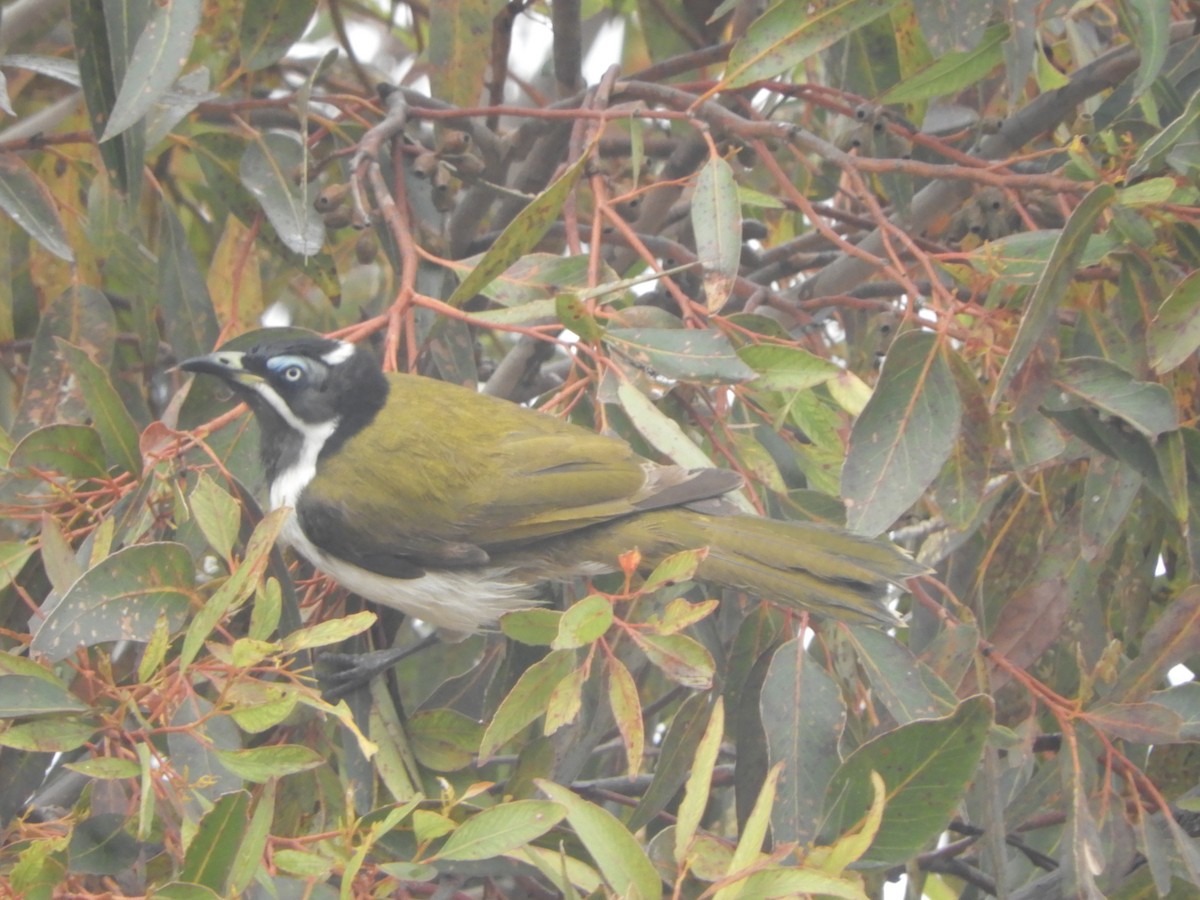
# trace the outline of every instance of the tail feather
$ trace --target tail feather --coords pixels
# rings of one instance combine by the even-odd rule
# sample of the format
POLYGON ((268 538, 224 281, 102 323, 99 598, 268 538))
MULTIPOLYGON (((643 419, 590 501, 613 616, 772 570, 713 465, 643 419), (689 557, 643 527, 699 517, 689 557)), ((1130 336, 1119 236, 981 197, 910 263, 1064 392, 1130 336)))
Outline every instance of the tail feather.
POLYGON ((671 524, 674 539, 695 537, 697 546, 707 546, 710 551, 697 572, 700 578, 755 593, 767 599, 830 615, 843 620, 895 625, 898 618, 882 603, 889 584, 901 585, 906 579, 929 571, 897 547, 812 523, 790 522, 746 516, 715 517, 677 510, 672 515, 689 519, 681 529, 679 521, 671 524))

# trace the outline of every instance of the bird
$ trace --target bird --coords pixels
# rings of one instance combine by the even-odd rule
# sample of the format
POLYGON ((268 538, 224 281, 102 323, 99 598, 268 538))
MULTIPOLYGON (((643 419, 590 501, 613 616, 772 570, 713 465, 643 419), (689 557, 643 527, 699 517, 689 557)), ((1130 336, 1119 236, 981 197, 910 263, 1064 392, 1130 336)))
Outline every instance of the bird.
POLYGON ((777 520, 738 512, 725 496, 743 486, 742 476, 732 470, 661 464, 637 454, 627 442, 512 402, 424 376, 385 372, 367 346, 286 329, 263 329, 249 350, 223 349, 181 362, 184 371, 220 378, 250 408, 261 429, 261 457, 271 509, 290 507, 280 538, 316 568, 368 601, 404 611, 451 639, 496 628, 505 612, 537 606, 542 584, 619 571, 621 555, 636 549, 646 570, 675 552, 706 548, 695 577, 783 605, 853 623, 894 626, 900 621, 884 602, 889 588, 928 571, 897 546, 819 523, 777 520))

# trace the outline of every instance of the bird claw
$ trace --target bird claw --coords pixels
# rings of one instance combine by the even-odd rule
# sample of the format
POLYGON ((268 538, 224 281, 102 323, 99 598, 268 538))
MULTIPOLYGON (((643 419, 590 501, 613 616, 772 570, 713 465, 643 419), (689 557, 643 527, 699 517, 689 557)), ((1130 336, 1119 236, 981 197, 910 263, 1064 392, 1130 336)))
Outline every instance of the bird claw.
POLYGON ((358 653, 325 652, 319 657, 318 664, 319 681, 321 685, 323 699, 332 703, 368 685, 371 680, 387 671, 410 653, 413 648, 404 648, 358 653))
POLYGON ((324 699, 332 703, 368 685, 371 680, 387 671, 409 656, 436 642, 436 635, 409 646, 357 653, 324 652, 317 659, 318 676, 324 699))

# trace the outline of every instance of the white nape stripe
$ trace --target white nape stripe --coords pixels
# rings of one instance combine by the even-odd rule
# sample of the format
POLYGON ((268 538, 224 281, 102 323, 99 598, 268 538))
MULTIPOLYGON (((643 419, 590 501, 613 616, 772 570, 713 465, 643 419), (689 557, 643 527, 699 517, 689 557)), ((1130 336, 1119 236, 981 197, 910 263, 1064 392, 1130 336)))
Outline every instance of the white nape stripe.
POLYGON ((340 341, 338 346, 321 357, 322 361, 329 366, 336 366, 348 360, 353 354, 355 350, 355 345, 344 341, 340 341))

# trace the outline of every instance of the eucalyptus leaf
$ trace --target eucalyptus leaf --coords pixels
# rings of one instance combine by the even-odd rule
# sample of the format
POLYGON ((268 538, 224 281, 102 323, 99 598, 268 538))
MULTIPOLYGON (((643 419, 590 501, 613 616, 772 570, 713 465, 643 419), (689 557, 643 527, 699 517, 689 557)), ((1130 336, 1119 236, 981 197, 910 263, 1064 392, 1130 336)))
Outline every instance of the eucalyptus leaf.
POLYGON ((201 20, 202 4, 199 0, 174 0, 161 5, 153 4, 151 16, 130 55, 129 62, 100 141, 104 142, 118 135, 143 118, 153 105, 171 86, 187 61, 195 34, 201 20))
POLYGON ((551 799, 565 808, 567 819, 597 864, 607 884, 618 896, 627 897, 637 896, 646 900, 658 900, 662 895, 660 879, 641 846, 621 822, 608 811, 581 798, 568 789, 543 779, 537 779, 538 787, 551 799))
POLYGON ((0 153, 0 208, 32 237, 59 258, 69 262, 74 258, 53 198, 47 188, 18 156, 8 153, 0 153))
POLYGON ((796 4, 778 3, 753 22, 731 52, 722 88, 734 89, 787 72, 857 29, 888 13, 899 0, 843 0, 814 13, 796 4))
POLYGON ((920 497, 937 476, 952 451, 961 426, 962 406, 952 373, 938 339, 931 333, 915 331, 903 334, 893 343, 873 395, 854 426, 842 476, 842 491, 847 503, 847 527, 857 533, 873 537, 886 529, 920 497))
POLYGON ((811 653, 806 652, 801 641, 793 639, 781 645, 773 654, 759 698, 762 725, 768 749, 768 764, 783 763, 789 776, 781 781, 771 816, 772 832, 776 840, 805 844, 815 838, 826 788, 840 762, 838 744, 847 720, 847 709, 835 683, 811 653))
POLYGON ((317 7, 317 0, 248 0, 242 12, 240 34, 240 51, 245 67, 252 72, 266 68, 282 59, 303 34, 312 19, 317 7))
POLYGON ((315 196, 309 194, 309 183, 303 172, 306 164, 307 150, 293 133, 269 132, 257 136, 249 142, 241 161, 239 172, 243 185, 258 201, 284 245, 304 258, 314 256, 321 251, 325 240, 325 227, 312 202, 315 196))
POLYGON ((886 794, 883 821, 863 862, 879 865, 891 864, 932 843, 946 826, 972 778, 984 746, 992 719, 991 699, 981 695, 965 699, 954 713, 944 718, 914 721, 866 742, 843 762, 828 786, 825 808, 826 822, 823 833, 826 840, 854 828, 870 805, 870 771, 878 772, 884 779, 886 794))
POLYGON ((190 555, 182 545, 170 543, 148 543, 120 549, 84 573, 47 615, 33 620, 31 650, 53 661, 62 660, 77 648, 120 639, 149 641, 160 613, 167 616, 172 628, 179 628, 195 602, 193 565, 190 555))
POLYGON ((691 206, 692 225, 696 238, 697 255, 703 266, 703 281, 707 307, 711 313, 720 312, 731 294, 740 263, 742 240, 741 209, 732 167, 724 159, 713 157, 700 171, 691 206))
POLYGON ((604 335, 605 342, 613 349, 654 375, 708 384, 735 384, 753 379, 756 372, 740 358, 727 337, 715 330, 656 328, 608 328, 604 335))

